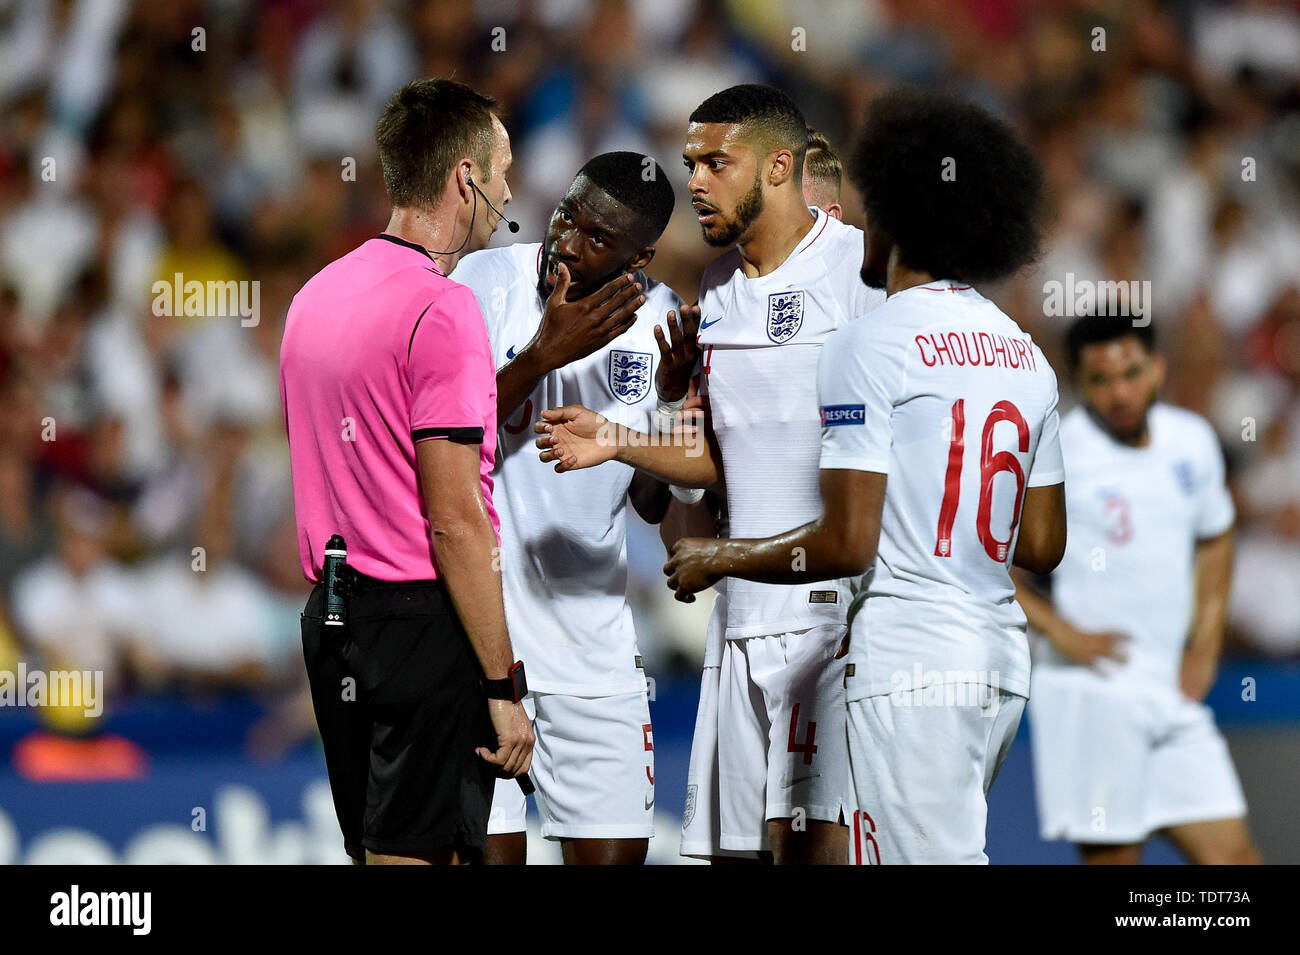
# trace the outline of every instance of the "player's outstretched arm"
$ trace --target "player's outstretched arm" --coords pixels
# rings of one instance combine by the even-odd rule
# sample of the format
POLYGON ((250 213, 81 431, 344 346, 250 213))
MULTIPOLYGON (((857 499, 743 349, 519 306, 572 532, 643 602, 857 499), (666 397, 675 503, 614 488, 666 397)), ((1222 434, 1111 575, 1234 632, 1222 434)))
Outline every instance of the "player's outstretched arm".
POLYGON ((638 310, 645 300, 641 287, 630 274, 620 275, 591 294, 572 302, 565 300, 571 283, 566 265, 558 265, 556 283, 546 302, 542 320, 533 339, 497 372, 498 410, 498 426, 504 423, 533 391, 541 377, 593 353, 624 333, 635 323, 638 310))
POLYGON ((774 584, 799 584, 865 573, 876 557, 887 477, 880 473, 845 469, 822 469, 820 479, 823 513, 817 520, 780 535, 764 539, 729 539, 683 538, 674 544, 664 570, 678 600, 691 603, 694 594, 727 576, 774 584))
POLYGON ((1234 532, 1231 528, 1218 536, 1198 541, 1195 556, 1196 591, 1194 621, 1183 653, 1180 678, 1182 693, 1198 702, 1204 699, 1213 684, 1223 643, 1234 550, 1234 532))
POLYGON ((721 455, 710 427, 681 429, 670 434, 649 435, 610 421, 580 404, 542 411, 542 419, 534 424, 541 460, 555 463, 555 470, 560 473, 599 465, 611 460, 617 460, 663 482, 685 487, 708 488, 716 484, 721 474, 721 455))
POLYGON ((1064 482, 1056 484, 1026 488, 1020 522, 1020 530, 1013 562, 1015 566, 1040 575, 1049 574, 1056 568, 1064 555, 1066 543, 1066 515, 1064 482))

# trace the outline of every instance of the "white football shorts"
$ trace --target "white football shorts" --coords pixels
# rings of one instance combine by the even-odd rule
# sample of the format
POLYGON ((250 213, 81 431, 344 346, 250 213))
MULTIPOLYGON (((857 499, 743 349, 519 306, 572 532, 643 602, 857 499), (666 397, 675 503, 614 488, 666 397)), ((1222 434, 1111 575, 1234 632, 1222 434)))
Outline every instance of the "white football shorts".
POLYGON ((838 623, 788 633, 724 641, 718 677, 717 755, 719 843, 722 850, 770 851, 766 820, 788 818, 847 823, 848 788, 843 661, 836 659, 846 628, 838 623))
POLYGON ((756 851, 722 850, 719 808, 718 769, 718 703, 726 614, 726 596, 720 592, 715 598, 708 627, 698 706, 688 771, 680 855, 693 858, 726 857, 758 858, 756 851))
MULTIPOLYGON (((590 839, 651 838, 654 833, 654 768, 653 735, 646 691, 599 697, 579 697, 562 694, 529 693, 525 703, 533 722, 536 739, 530 771, 545 839, 590 839)), ((515 779, 503 779, 496 782, 488 826, 488 835, 526 831, 526 800, 515 779)))
POLYGON ((1246 816, 1245 801, 1230 754, 1209 707, 1185 697, 1177 688, 1108 679, 1087 668, 1037 667, 1033 672, 1029 711, 1035 783, 1042 839, 1096 844, 1129 845, 1143 842, 1154 832, 1176 825, 1246 816))
POLYGON ((850 864, 986 864, 987 795, 1009 751, 1026 703, 1025 698, 986 684, 951 684, 873 696, 849 704, 847 734, 855 811, 851 816, 850 864))

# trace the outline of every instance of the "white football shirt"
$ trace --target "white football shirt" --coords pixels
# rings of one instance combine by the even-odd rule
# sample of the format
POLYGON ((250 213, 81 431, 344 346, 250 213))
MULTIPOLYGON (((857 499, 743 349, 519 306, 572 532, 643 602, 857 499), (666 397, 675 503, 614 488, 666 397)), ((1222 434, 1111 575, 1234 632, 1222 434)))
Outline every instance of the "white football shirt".
MULTIPOLYGON (((668 310, 680 308, 680 299, 666 286, 638 274, 646 299, 632 328, 600 351, 544 376, 520 408, 499 428, 493 499, 501 522, 501 568, 507 623, 515 653, 526 665, 530 690, 594 697, 637 691, 645 688, 631 610, 627 602, 626 505, 633 469, 617 462, 560 475, 539 459, 533 427, 542 410, 577 403, 631 428, 647 432, 657 403, 654 381, 659 355, 653 328, 665 324, 668 310)), ((454 271, 455 280, 471 288, 480 303, 498 370, 529 342, 540 326, 545 303, 536 290, 541 243, 522 243, 467 255, 454 271)))
POLYGON ((897 292, 869 316, 832 337, 824 351, 819 371, 819 393, 824 423, 820 468, 862 470, 888 475, 877 556, 872 569, 855 586, 847 700, 953 683, 986 683, 1028 697, 1030 661, 1025 616, 1016 602, 1010 572, 1025 488, 1063 482, 1055 374, 1031 338, 993 304, 967 284, 941 281, 897 292))
MULTIPOLYGON (((1223 457, 1212 427, 1196 413, 1158 402, 1149 411, 1150 444, 1139 449, 1118 443, 1099 427, 1083 406, 1073 409, 1062 422, 1061 437, 1067 476, 1068 541, 1065 556, 1052 576, 1054 608, 1062 618, 1083 631, 1120 631, 1131 638, 1124 648, 1128 662, 1106 661, 1104 666, 1110 675, 1177 686, 1182 651, 1193 619, 1195 588, 1195 548, 1198 540, 1218 536, 1231 527, 1236 514, 1225 482, 1223 457)), ((1072 666, 1044 640, 1037 646, 1036 666, 1072 666)))
MULTIPOLYGON (((812 207, 816 222, 779 268, 755 279, 745 276, 737 248, 721 256, 708 267, 702 279, 700 341, 703 352, 701 393, 708 396, 712 423, 722 453, 730 537, 763 538, 782 533, 819 517, 821 508, 817 465, 821 432, 816 389, 817 361, 830 334, 883 302, 883 292, 866 287, 859 276, 863 257, 863 232, 812 207)), ((772 585, 732 578, 727 580, 727 639, 777 634, 845 620, 849 593, 843 580, 805 585, 772 585)))

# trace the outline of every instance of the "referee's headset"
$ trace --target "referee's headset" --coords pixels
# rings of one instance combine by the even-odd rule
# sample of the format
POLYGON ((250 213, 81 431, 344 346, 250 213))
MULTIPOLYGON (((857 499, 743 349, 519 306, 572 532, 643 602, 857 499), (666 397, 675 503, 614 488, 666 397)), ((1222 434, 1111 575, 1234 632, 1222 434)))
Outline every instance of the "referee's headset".
POLYGON ((482 197, 490 209, 497 214, 500 219, 506 223, 509 230, 512 234, 518 233, 520 227, 516 221, 510 219, 494 206, 478 185, 473 179, 471 173, 466 172, 465 183, 475 190, 478 195, 482 197))

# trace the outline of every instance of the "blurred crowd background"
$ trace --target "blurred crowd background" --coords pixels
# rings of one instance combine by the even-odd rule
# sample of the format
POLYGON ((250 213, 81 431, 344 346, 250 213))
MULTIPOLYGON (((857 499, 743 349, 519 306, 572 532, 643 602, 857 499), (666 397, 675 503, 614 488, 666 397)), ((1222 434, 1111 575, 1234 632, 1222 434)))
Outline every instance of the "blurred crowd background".
MULTIPOLYGON (((678 210, 649 271, 694 301, 700 271, 712 256, 690 214, 679 156, 688 113, 708 95, 735 82, 766 81, 786 89, 837 148, 846 149, 870 95, 898 81, 952 89, 1012 119, 1042 157, 1051 191, 1049 238, 1037 269, 990 293, 1059 362, 1065 318, 1044 313, 1044 281, 1150 280, 1153 321, 1172 368, 1167 396, 1210 417, 1223 439, 1242 521, 1232 605, 1230 655, 1300 657, 1300 3, 1044 0, 567 0, 452 2, 386 0, 0 0, 0 670, 16 664, 102 669, 112 707, 141 694, 180 694, 198 704, 233 689, 258 695, 270 712, 248 741, 268 753, 310 734, 297 620, 308 586, 300 575, 276 363, 286 307, 297 288, 320 267, 381 230, 389 214, 373 149, 373 125, 388 96, 416 75, 456 76, 502 101, 516 159, 510 180, 521 241, 535 241, 577 167, 608 149, 642 150, 680 178, 678 210), (155 315, 153 282, 189 279, 259 282, 258 324, 227 316, 155 315)), ((661 580, 662 549, 653 530, 638 527, 629 546, 642 647, 657 678, 697 678, 707 611, 675 606, 661 580)), ((861 207, 845 183, 846 219, 861 225, 861 207)))

